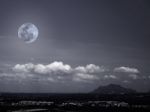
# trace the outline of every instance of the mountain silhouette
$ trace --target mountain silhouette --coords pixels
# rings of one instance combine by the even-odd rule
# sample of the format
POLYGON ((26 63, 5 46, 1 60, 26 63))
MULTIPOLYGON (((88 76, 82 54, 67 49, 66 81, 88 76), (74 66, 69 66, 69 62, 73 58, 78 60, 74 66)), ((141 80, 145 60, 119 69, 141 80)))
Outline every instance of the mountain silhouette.
POLYGON ((92 92, 92 93, 101 94, 125 94, 136 93, 136 91, 132 89, 126 88, 116 84, 108 84, 110 85, 102 86, 99 87, 93 91, 92 92))

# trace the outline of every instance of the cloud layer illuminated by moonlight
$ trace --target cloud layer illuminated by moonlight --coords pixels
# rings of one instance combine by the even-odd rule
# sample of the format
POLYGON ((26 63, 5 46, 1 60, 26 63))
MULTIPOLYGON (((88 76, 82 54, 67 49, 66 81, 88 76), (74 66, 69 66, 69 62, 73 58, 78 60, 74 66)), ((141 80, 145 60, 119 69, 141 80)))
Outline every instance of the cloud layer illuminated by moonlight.
POLYGON ((140 76, 140 71, 136 68, 128 67, 126 66, 116 67, 112 69, 108 68, 104 66, 100 66, 93 64, 88 64, 84 66, 80 66, 74 67, 68 64, 64 64, 63 62, 59 61, 55 61, 49 64, 36 64, 30 63, 22 64, 10 65, 6 65, 8 69, 6 70, 1 71, 0 76, 1 84, 3 88, 8 88, 10 84, 13 89, 17 86, 17 90, 20 86, 20 91, 26 91, 30 92, 35 91, 37 86, 38 92, 40 88, 42 92, 58 92, 65 91, 61 89, 64 88, 66 92, 70 91, 72 92, 76 92, 79 90, 80 92, 85 91, 85 92, 93 89, 94 85, 105 84, 113 83, 130 85, 132 83, 143 81, 146 77, 146 79, 150 79, 149 76, 145 76, 144 78, 141 74, 140 76), (14 84, 14 88, 12 87, 14 84), (54 90, 51 89, 53 88, 54 90))
POLYGON ((23 64, 17 64, 11 69, 17 74, 24 74, 19 77, 23 76, 23 78, 27 78, 31 77, 31 79, 36 77, 37 79, 42 80, 42 79, 53 82, 64 82, 69 80, 77 82, 82 82, 86 83, 103 80, 123 80, 134 80, 138 78, 139 76, 138 77, 139 70, 135 68, 125 67, 117 67, 113 69, 115 70, 111 70, 105 67, 96 65, 94 64, 89 64, 85 66, 78 66, 74 68, 73 68, 69 65, 62 62, 58 62, 56 61, 54 62, 46 65, 42 64, 35 64, 31 63, 23 64))

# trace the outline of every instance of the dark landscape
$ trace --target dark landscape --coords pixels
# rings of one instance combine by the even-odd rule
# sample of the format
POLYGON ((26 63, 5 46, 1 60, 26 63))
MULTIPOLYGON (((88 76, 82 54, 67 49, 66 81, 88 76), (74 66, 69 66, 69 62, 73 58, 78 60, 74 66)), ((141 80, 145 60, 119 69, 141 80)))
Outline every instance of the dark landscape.
POLYGON ((98 89, 96 90, 97 92, 86 93, 82 94, 71 94, 43 93, 1 93, 0 96, 0 112, 149 112, 150 110, 150 93, 137 93, 134 91, 129 93, 128 88, 126 92, 124 88, 118 85, 114 85, 112 84, 107 86, 98 88, 100 89, 98 94, 98 89), (116 91, 116 87, 118 90, 118 94, 116 93, 112 93, 113 89, 114 90, 116 91), (100 93, 101 89, 99 88, 103 88, 103 93, 100 93), (124 89, 124 93, 119 93, 119 91, 121 91, 124 89), (105 94, 104 91, 108 91, 105 94))

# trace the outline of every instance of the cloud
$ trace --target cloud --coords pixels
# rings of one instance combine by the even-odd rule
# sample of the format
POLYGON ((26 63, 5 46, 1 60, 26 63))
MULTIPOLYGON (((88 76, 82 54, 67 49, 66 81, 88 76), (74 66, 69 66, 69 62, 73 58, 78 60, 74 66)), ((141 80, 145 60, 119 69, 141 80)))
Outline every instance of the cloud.
MULTIPOLYGON (((23 64, 16 64, 16 65, 12 67, 12 71, 13 71, 15 75, 9 75, 8 78, 23 80, 41 81, 56 82, 88 82, 103 81, 107 80, 108 82, 114 80, 120 81, 127 80, 127 81, 139 79, 140 77, 136 74, 140 73, 138 69, 134 68, 127 67, 121 66, 123 67, 117 67, 112 70, 114 71, 111 71, 102 66, 100 66, 93 64, 88 64, 84 66, 71 67, 71 65, 67 64, 62 63, 64 62, 57 61, 55 61, 49 64, 35 64, 31 63, 23 64), (122 75, 120 74, 121 72, 122 74, 122 75), (15 78, 12 77, 14 76, 15 78), (127 75, 124 75, 125 74, 127 75)), ((2 76, 6 78, 7 73, 5 76, 2 76)))
POLYGON ((73 69, 74 73, 73 77, 73 81, 88 82, 89 82, 100 79, 100 77, 103 75, 101 74, 107 70, 103 67, 98 66, 93 64, 89 64, 85 66, 79 66, 73 69))
POLYGON ((60 75, 60 73, 68 73, 72 70, 71 69, 70 65, 63 64, 62 62, 56 62, 58 61, 54 62, 50 64, 46 65, 42 64, 31 64, 33 63, 24 64, 20 65, 22 64, 18 64, 13 67, 13 71, 18 72, 22 72, 27 73, 32 72, 40 74, 53 74, 54 72, 54 75, 57 71, 60 75))
POLYGON ((116 72, 131 73, 136 73, 134 74, 139 73, 139 70, 137 68, 133 68, 127 67, 121 66, 123 67, 117 67, 113 70, 116 72))
POLYGON ((82 82, 90 82, 94 80, 98 80, 100 78, 94 75, 88 74, 78 73, 73 76, 73 81, 82 82))
POLYGON ((105 71, 104 67, 101 67, 93 64, 89 64, 85 66, 78 66, 74 68, 73 68, 69 65, 62 62, 55 61, 55 62, 46 65, 42 64, 35 64, 31 63, 23 64, 16 64, 12 69, 15 73, 26 74, 32 74, 34 78, 37 77, 41 77, 43 79, 45 76, 45 79, 50 79, 50 81, 62 81, 66 80, 81 81, 85 82, 86 81, 90 81, 99 79, 98 75, 103 72, 105 72, 105 71))
POLYGON ((138 75, 134 74, 129 74, 129 77, 133 79, 134 80, 138 79, 140 77, 138 75))
POLYGON ((104 78, 107 79, 117 79, 117 76, 113 75, 104 75, 104 78))
POLYGON ((104 67, 100 67, 96 65, 92 64, 88 64, 90 65, 86 65, 85 67, 83 66, 79 66, 74 69, 76 70, 83 73, 97 73, 104 72, 105 71, 104 67))
POLYGON ((40 81, 59 82, 67 82, 71 81, 78 82, 92 82, 104 80, 111 81, 112 79, 115 80, 117 79, 118 81, 127 80, 135 80, 139 78, 140 77, 136 74, 139 73, 139 70, 135 68, 125 67, 117 67, 112 70, 114 71, 110 71, 104 67, 93 64, 88 64, 84 66, 71 67, 71 65, 67 64, 62 63, 64 62, 56 61, 55 61, 49 64, 35 64, 31 63, 23 64, 16 64, 12 69, 15 74, 16 75, 10 76, 9 77, 9 78, 14 76, 20 80, 21 79, 33 80, 33 81, 37 80, 40 81), (123 75, 117 74, 121 72, 122 74, 126 74, 128 75, 123 75), (114 73, 112 72, 115 71, 114 73))
POLYGON ((17 64, 12 68, 14 70, 12 71, 18 72, 22 72, 27 73, 31 71, 34 67, 35 66, 31 63, 27 63, 29 64, 23 64, 25 65, 21 64, 23 65, 17 64))

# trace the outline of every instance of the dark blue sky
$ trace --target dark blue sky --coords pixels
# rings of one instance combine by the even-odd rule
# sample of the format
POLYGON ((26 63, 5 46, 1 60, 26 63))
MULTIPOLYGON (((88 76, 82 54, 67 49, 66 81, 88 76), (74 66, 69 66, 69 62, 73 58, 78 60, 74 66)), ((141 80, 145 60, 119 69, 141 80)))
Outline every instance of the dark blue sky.
MULTIPOLYGON (((150 63, 150 32, 150 2, 147 0, 126 0, 122 1, 118 0, 114 1, 110 0, 0 0, 0 53, 1 75, 1 79, 5 79, 1 82, 2 87, 1 91, 32 91, 37 86, 42 89, 37 89, 33 92, 52 92, 50 91, 59 92, 78 92, 89 91, 100 85, 111 83, 116 83, 125 86, 140 90, 148 90, 150 87, 149 80, 150 73, 149 69, 150 63), (51 82, 46 82, 53 87, 46 86, 43 87, 43 82, 38 82, 41 78, 37 81, 37 76, 34 76, 35 79, 30 82, 34 83, 32 89, 28 87, 26 82, 29 74, 44 74, 40 72, 35 72, 37 67, 36 64, 42 64, 45 68, 41 70, 46 71, 47 69, 47 65, 52 65, 57 61, 62 62, 71 66, 72 71, 68 73, 64 72, 61 74, 72 74, 69 76, 64 75, 62 79, 64 84, 58 84, 62 82, 55 77, 51 76, 53 74, 60 75, 60 72, 53 73, 52 67, 47 70, 52 71, 43 73, 50 75, 49 77, 59 81, 51 85, 51 82), (27 44, 20 40, 17 36, 18 29, 22 24, 28 22, 35 24, 39 30, 39 38, 33 44, 27 44), (95 71, 95 65, 92 69, 92 73, 87 70, 80 72, 75 69, 82 65, 86 70, 86 65, 90 64, 97 65, 99 68, 103 67, 106 69, 102 72, 95 71), (17 72, 12 70, 18 63, 21 67, 25 66, 26 73, 23 69, 22 74, 27 74, 24 80, 17 76, 16 77, 17 72), (24 87, 27 89, 15 89, 15 86, 19 83, 18 80, 23 80, 22 86, 20 88, 24 87), (35 66, 29 69, 33 70, 26 70, 26 63, 31 63, 35 66), (66 87, 68 84, 73 86, 63 91, 61 86, 66 87), (73 82, 76 77, 80 78, 76 80, 82 84, 73 82), (14 87, 9 86, 11 82, 14 86, 14 87), (68 79, 73 80, 72 82, 68 82, 68 79), (90 77, 93 82, 89 83, 90 77), (12 79, 10 75, 15 74, 12 79), (53 90, 49 89, 53 88, 53 90)), ((63 67, 59 62, 57 66, 63 67)), ((65 69, 61 68, 60 71, 65 69)))

